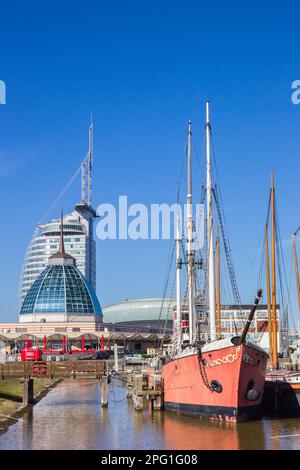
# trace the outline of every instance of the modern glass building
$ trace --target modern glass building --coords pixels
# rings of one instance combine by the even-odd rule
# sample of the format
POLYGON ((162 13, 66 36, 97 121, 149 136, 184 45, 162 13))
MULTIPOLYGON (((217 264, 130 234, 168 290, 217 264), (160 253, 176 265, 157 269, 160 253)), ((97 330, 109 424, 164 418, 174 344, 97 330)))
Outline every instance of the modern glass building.
POLYGON ((63 322, 102 321, 102 311, 96 294, 92 286, 77 267, 75 258, 65 252, 63 235, 63 227, 65 227, 65 223, 59 224, 61 231, 60 243, 58 251, 49 258, 47 265, 39 275, 30 288, 27 293, 22 304, 19 317, 21 323, 36 322, 63 322))
MULTIPOLYGON (((77 267, 86 278, 95 290, 96 288, 96 245, 93 236, 93 227, 88 212, 82 212, 78 209, 65 216, 63 221, 64 241, 67 253, 69 253, 75 258, 77 267)), ((58 219, 45 224, 39 225, 27 251, 25 258, 21 282, 20 296, 23 301, 28 291, 41 272, 46 268, 50 256, 58 250, 60 235, 60 220, 58 219)))

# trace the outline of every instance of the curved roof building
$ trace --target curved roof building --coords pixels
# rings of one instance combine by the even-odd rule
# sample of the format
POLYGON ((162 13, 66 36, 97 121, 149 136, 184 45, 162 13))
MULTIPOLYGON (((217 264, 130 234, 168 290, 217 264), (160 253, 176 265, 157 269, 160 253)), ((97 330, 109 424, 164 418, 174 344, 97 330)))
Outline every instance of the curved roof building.
POLYGON ((57 322, 62 321, 67 322, 72 321, 76 322, 102 320, 102 312, 99 301, 93 288, 76 266, 76 260, 70 255, 65 253, 63 235, 63 223, 61 220, 61 233, 59 251, 50 257, 48 261, 48 265, 39 275, 27 293, 22 304, 20 312, 20 322, 57 322))
POLYGON ((138 322, 147 322, 152 325, 159 323, 159 320, 163 322, 168 318, 169 320, 173 320, 173 311, 175 304, 175 299, 165 298, 149 298, 147 299, 127 300, 103 308, 103 321, 106 323, 128 323, 134 322, 138 325, 138 322))

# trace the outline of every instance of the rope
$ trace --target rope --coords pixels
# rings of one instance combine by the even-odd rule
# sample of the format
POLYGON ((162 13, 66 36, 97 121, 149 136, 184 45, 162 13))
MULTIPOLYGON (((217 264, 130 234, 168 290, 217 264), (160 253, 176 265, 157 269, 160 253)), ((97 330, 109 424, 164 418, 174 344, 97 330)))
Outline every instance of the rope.
POLYGON ((160 349, 162 349, 164 341, 164 338, 167 326, 168 318, 171 307, 172 298, 174 293, 175 287, 176 278, 176 274, 175 274, 170 295, 169 304, 165 321, 164 327, 162 332, 163 336, 161 342, 160 349))
POLYGON ((159 324, 159 330, 162 319, 162 312, 166 297, 167 291, 168 288, 170 275, 173 261, 175 249, 175 244, 174 240, 173 243, 169 246, 173 249, 171 251, 170 249, 170 254, 169 265, 167 271, 166 279, 163 293, 163 297, 158 320, 159 324))

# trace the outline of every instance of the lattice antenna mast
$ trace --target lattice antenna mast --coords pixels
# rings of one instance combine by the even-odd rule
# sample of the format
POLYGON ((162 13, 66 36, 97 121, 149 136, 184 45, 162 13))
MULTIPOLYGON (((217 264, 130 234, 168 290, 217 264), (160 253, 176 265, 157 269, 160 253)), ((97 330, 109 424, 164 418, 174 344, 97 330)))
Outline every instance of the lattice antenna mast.
POLYGON ((88 164, 88 204, 91 208, 92 204, 92 174, 93 154, 93 129, 92 114, 91 116, 91 121, 89 129, 89 143, 88 164))
POLYGON ((92 116, 91 121, 89 129, 89 148, 88 153, 85 159, 82 164, 81 171, 81 196, 82 202, 90 207, 92 206, 92 175, 93 153, 93 127, 92 116))

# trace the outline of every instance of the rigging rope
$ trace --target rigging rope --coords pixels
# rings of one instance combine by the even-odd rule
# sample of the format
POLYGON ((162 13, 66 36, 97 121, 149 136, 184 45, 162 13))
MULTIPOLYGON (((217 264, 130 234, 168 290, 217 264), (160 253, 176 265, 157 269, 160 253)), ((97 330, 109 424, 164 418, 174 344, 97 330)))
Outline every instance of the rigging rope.
POLYGON ((159 328, 162 321, 162 313, 165 301, 168 288, 170 275, 173 262, 174 255, 175 249, 175 243, 172 239, 170 246, 169 260, 168 265, 166 278, 165 283, 160 311, 159 316, 159 328))
POLYGON ((233 263, 231 250, 228 238, 226 236, 226 229, 225 231, 226 223, 224 218, 224 214, 221 208, 219 201, 218 191, 216 185, 213 192, 215 200, 219 221, 223 242, 229 273, 234 299, 237 304, 241 305, 241 300, 239 291, 236 279, 233 263), (224 224, 222 223, 224 219, 224 224))
POLYGON ((166 331, 168 319, 171 307, 171 304, 175 288, 176 278, 176 273, 173 282, 170 296, 169 303, 167 311, 166 317, 162 334, 163 335, 161 340, 160 349, 162 349, 164 341, 165 338, 164 338, 166 331))

